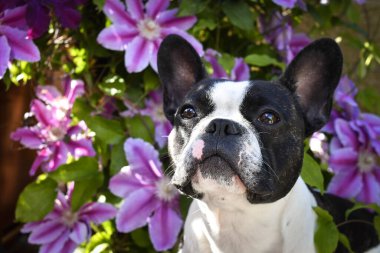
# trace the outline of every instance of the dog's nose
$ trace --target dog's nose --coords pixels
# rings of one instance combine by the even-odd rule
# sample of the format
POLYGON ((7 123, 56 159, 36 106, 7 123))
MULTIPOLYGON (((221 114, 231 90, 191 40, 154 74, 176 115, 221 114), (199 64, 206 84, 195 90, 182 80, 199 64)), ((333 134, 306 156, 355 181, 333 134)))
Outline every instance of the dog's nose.
POLYGON ((225 119, 213 119, 205 129, 206 133, 207 133, 219 136, 238 135, 240 135, 242 131, 241 126, 237 123, 233 121, 225 119))

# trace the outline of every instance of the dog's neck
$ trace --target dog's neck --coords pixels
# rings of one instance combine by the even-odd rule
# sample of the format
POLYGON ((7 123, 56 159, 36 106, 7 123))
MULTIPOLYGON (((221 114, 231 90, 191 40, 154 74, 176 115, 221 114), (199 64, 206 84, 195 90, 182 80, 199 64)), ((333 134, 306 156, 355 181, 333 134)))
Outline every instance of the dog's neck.
MULTIPOLYGON (((304 182, 299 178, 297 182, 290 192, 283 198, 275 202, 267 204, 251 204, 244 200, 243 196, 227 195, 222 198, 218 197, 210 197, 207 193, 202 201, 197 201, 208 234, 207 236, 212 249, 204 251, 217 252, 294 252, 300 249, 300 244, 304 244, 302 252, 314 252, 313 238, 315 225, 315 215, 312 209, 316 204, 314 199, 304 182), (293 236, 299 234, 299 238, 293 236)), ((192 216, 190 212, 187 222, 191 222, 192 216)))

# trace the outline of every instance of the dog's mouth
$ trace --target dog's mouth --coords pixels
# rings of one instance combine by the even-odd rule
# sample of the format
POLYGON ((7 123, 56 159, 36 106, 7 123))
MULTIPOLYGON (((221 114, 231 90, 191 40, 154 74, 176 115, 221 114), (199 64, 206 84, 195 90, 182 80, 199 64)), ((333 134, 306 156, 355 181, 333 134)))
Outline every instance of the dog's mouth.
POLYGON ((217 154, 214 154, 194 164, 192 172, 188 175, 188 180, 180 185, 175 186, 187 195, 197 198, 202 198, 203 194, 208 193, 219 193, 226 192, 238 194, 242 194, 246 192, 246 187, 241 180, 236 168, 228 160, 217 154))

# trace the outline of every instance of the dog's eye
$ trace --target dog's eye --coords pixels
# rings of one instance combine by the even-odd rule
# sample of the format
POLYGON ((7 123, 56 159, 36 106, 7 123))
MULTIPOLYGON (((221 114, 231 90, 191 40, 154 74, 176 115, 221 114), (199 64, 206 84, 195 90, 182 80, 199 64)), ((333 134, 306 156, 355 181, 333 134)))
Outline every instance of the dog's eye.
POLYGON ((181 115, 181 117, 185 119, 189 119, 193 118, 197 116, 195 109, 191 106, 184 106, 186 107, 182 108, 181 115))
POLYGON ((262 113, 258 118, 259 121, 264 124, 269 125, 273 125, 280 121, 280 119, 277 113, 271 111, 267 111, 267 112, 262 113))

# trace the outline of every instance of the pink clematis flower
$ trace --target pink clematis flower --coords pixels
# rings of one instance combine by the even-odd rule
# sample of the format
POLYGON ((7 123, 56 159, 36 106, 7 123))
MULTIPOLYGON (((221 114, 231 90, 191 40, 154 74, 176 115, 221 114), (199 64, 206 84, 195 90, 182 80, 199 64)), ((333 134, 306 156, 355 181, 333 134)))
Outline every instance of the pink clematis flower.
POLYGON ((40 54, 38 49, 31 39, 28 39, 26 28, 27 28, 25 17, 26 9, 26 5, 18 7, 11 9, 6 9, 0 12, 0 78, 2 78, 7 70, 9 61, 13 60, 13 59, 26 61, 31 62, 35 62, 40 60, 40 54))
POLYGON ((218 62, 218 57, 220 57, 220 53, 212 49, 207 49, 205 52, 204 58, 210 63, 213 69, 213 73, 212 73, 211 77, 215 78, 219 78, 232 80, 237 81, 242 81, 249 80, 250 76, 249 71, 249 66, 244 62, 243 58, 235 58, 235 64, 231 71, 231 72, 229 76, 226 71, 224 69, 218 62))
POLYGON ((378 158, 380 154, 380 119, 377 115, 360 112, 360 108, 354 98, 357 93, 357 89, 354 84, 347 76, 343 76, 335 92, 334 97, 338 110, 333 110, 329 122, 322 130, 332 135, 332 139, 329 146, 329 155, 328 162, 329 168, 334 174, 334 175, 328 186, 328 192, 347 198, 353 198, 366 203, 375 203, 380 204, 380 164, 378 158))
POLYGON ((176 242, 179 233, 183 223, 179 213, 179 202, 177 190, 170 184, 169 179, 163 174, 162 165, 159 159, 159 154, 150 144, 138 139, 129 138, 125 143, 124 148, 129 165, 130 166, 122 168, 121 172, 115 175, 110 181, 109 187, 112 193, 123 198, 124 201, 116 217, 116 224, 118 231, 127 233, 148 224, 150 237, 152 241, 154 248, 159 251, 163 251, 172 248, 176 242))
POLYGON ((288 18, 283 16, 280 12, 276 12, 268 18, 262 16, 259 20, 260 31, 264 34, 265 39, 277 49, 283 57, 286 63, 289 64, 296 55, 306 46, 312 41, 306 34, 302 33, 295 33, 288 18))
POLYGON ((88 203, 82 206, 78 211, 74 212, 71 209, 71 194, 65 195, 59 191, 53 211, 46 216, 42 221, 26 223, 21 230, 24 233, 31 233, 28 239, 28 243, 41 245, 39 252, 42 253, 70 253, 74 251, 76 247, 90 238, 91 234, 91 230, 90 223, 100 224, 105 221, 113 218, 116 214, 116 210, 111 204, 94 202, 88 203))
POLYGON ((18 129, 10 135, 12 139, 21 142, 21 144, 28 148, 37 150, 37 156, 30 170, 30 175, 34 175, 40 166, 44 172, 49 172, 54 170, 60 165, 66 162, 69 154, 76 158, 83 156, 94 156, 95 152, 93 148, 91 139, 88 135, 86 126, 83 121, 76 125, 71 125, 72 121, 70 115, 73 104, 76 98, 84 93, 84 83, 79 80, 71 80, 66 78, 64 85, 64 92, 63 96, 54 86, 41 86, 37 87, 37 95, 38 99, 34 99, 31 104, 31 113, 38 121, 36 125, 23 127, 18 129))
POLYGON ((355 198, 361 202, 370 203, 375 203, 380 204, 380 165, 378 161, 379 154, 368 144, 361 144, 359 138, 359 133, 352 126, 352 122, 349 122, 341 118, 334 121, 336 133, 330 144, 330 152, 329 167, 334 172, 334 176, 331 181, 328 187, 328 191, 337 195, 348 198, 355 198))
POLYGON ((192 16, 180 17, 176 17, 177 9, 166 10, 169 5, 169 0, 149 0, 144 7, 142 0, 126 0, 127 10, 125 10, 124 4, 118 0, 106 0, 103 10, 108 17, 114 24, 102 30, 97 39, 98 43, 109 49, 122 51, 126 50, 125 57, 125 65, 128 72, 140 72, 146 68, 149 64, 157 72, 157 54, 159 46, 164 37, 170 34, 178 34, 191 43, 200 55, 203 55, 202 46, 196 39, 185 32, 187 30, 193 26, 196 21, 196 17, 192 16))

